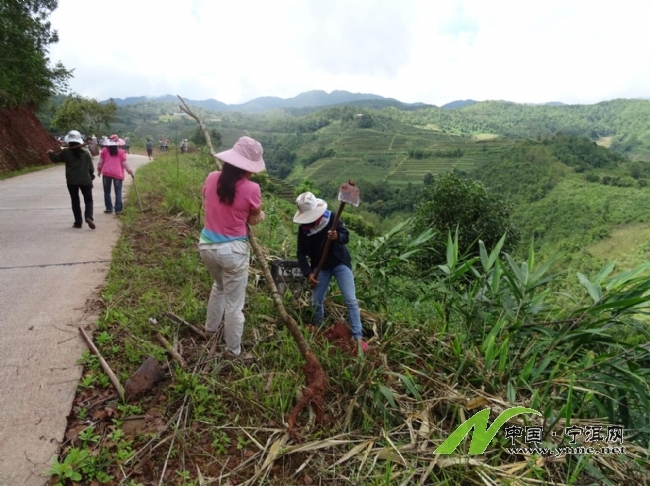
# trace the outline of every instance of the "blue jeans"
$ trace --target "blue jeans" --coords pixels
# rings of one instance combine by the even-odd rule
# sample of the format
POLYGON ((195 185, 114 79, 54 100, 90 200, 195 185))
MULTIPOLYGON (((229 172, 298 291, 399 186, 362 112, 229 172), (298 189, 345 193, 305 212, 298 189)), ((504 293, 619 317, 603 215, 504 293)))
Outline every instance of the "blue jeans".
POLYGON ((349 313, 350 324, 352 329, 352 338, 357 339, 362 338, 362 328, 358 303, 356 298, 355 289, 354 277, 350 268, 343 264, 341 264, 330 270, 323 269, 318 276, 319 282, 313 290, 312 297, 312 305, 316 306, 314 320, 314 324, 319 326, 323 324, 324 318, 324 300, 332 276, 335 278, 341 291, 349 313))
POLYGON ((105 176, 102 176, 104 192, 104 197, 105 201, 106 211, 113 211, 113 206, 111 198, 111 183, 113 183, 115 191, 115 212, 121 212, 123 208, 122 199, 122 190, 123 180, 105 176))

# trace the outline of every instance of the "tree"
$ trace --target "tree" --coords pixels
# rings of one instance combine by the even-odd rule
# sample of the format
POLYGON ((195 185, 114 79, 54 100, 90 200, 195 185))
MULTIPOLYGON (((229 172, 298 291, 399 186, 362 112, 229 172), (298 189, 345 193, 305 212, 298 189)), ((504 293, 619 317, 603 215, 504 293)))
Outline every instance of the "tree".
POLYGON ((87 135, 99 132, 104 125, 109 130, 110 124, 115 121, 117 109, 117 105, 112 100, 108 103, 103 104, 92 98, 85 98, 77 95, 73 95, 66 98, 64 102, 56 109, 54 116, 51 122, 52 126, 64 131, 68 131, 72 129, 78 130, 87 135))
POLYGON ((300 184, 294 189, 294 194, 296 197, 304 192, 311 192, 317 197, 321 196, 321 191, 317 187, 317 182, 311 179, 307 178, 302 180, 300 184))
POLYGON ((459 249, 463 252, 478 253, 478 239, 482 240, 488 248, 494 248, 503 235, 507 234, 504 250, 507 251, 518 244, 520 232, 510 220, 511 206, 499 197, 489 193, 481 183, 463 178, 452 172, 442 175, 434 176, 432 182, 424 188, 416 214, 415 224, 416 234, 420 233, 429 227, 439 232, 439 244, 435 245, 440 258, 428 253, 425 263, 433 264, 443 260, 448 231, 454 234, 458 226, 459 249))
MULTIPOLYGON (((207 146, 205 139, 199 127, 190 134, 189 141, 193 143, 199 147, 207 146)), ((209 133, 213 147, 215 150, 222 145, 222 137, 220 132, 213 128, 209 132, 209 133)))
POLYGON ((22 105, 26 105, 36 109, 43 105, 52 95, 64 92, 67 88, 67 81, 72 74, 60 62, 51 67, 48 55, 48 45, 58 42, 58 33, 52 29, 48 19, 51 13, 58 5, 57 0, 1 0, 0 8, 0 106, 8 107, 22 105))
POLYGON ((357 121, 357 126, 360 128, 371 128, 374 124, 374 119, 369 115, 365 114, 361 114, 361 116, 358 116, 357 121))

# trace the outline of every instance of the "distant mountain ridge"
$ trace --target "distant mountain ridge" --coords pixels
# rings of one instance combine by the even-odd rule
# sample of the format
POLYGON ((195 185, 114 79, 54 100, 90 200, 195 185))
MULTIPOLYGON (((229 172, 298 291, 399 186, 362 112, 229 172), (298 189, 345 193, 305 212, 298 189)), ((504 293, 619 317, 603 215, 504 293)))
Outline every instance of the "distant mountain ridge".
MULTIPOLYGON (((278 97, 260 97, 241 104, 227 104, 214 99, 200 100, 185 100, 189 105, 203 107, 210 110, 225 111, 263 112, 268 110, 289 108, 294 109, 320 107, 333 105, 350 104, 360 105, 373 104, 401 107, 407 109, 431 106, 423 103, 404 103, 393 98, 388 98, 373 94, 353 93, 342 90, 336 90, 329 93, 322 90, 312 90, 300 94, 292 98, 285 99, 278 97)), ((154 97, 141 96, 113 99, 118 106, 128 105, 146 101, 178 102, 178 97, 171 95, 165 95, 154 97)), ((101 103, 109 102, 105 100, 101 103)))
MULTIPOLYGON (((415 103, 405 103, 393 98, 389 98, 374 94, 362 93, 354 93, 343 90, 336 90, 329 93, 323 90, 314 90, 301 93, 291 98, 283 98, 271 96, 259 97, 241 104, 228 104, 214 99, 198 100, 185 99, 189 105, 202 107, 206 109, 225 112, 236 111, 259 113, 275 109, 308 110, 327 106, 348 105, 371 108, 394 107, 405 110, 415 110, 419 108, 436 107, 433 105, 419 102, 415 103)), ((177 103, 178 99, 175 95, 152 96, 141 96, 113 99, 118 106, 123 106, 148 101, 170 102, 177 103)), ((479 103, 479 101, 471 99, 455 100, 440 106, 440 108, 450 110, 459 109, 479 103)), ((545 103, 514 103, 529 106, 566 106, 564 102, 553 101, 545 103)), ((110 100, 105 100, 101 103, 106 103, 110 100)))
POLYGON ((456 109, 461 108, 465 106, 469 106, 478 103, 477 101, 470 99, 466 100, 456 100, 448 103, 441 106, 441 108, 446 109, 456 109))
MULTIPOLYGON (((459 109, 464 107, 473 105, 480 102, 472 99, 465 100, 456 100, 443 105, 439 108, 446 109, 459 109)), ((556 101, 541 103, 514 103, 528 106, 566 106, 566 104, 562 102, 556 101)), ((500 101, 508 102, 505 100, 500 101)), ((508 103, 513 103, 515 102, 510 102, 508 103)))

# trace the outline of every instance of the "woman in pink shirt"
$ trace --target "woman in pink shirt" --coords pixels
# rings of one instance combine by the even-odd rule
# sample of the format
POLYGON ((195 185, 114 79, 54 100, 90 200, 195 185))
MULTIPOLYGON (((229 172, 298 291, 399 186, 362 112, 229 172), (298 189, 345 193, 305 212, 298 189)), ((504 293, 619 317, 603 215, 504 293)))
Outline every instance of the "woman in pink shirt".
POLYGON ((203 186, 203 197, 205 212, 205 225, 201 233, 199 243, 200 256, 213 278, 214 282, 208 304, 206 323, 206 332, 213 333, 219 332, 223 319, 223 330, 227 348, 225 357, 231 359, 241 356, 241 340, 245 319, 242 311, 244 306, 250 255, 247 223, 254 225, 259 223, 265 218, 261 206, 261 191, 259 185, 249 180, 251 174, 264 171, 263 149, 260 143, 249 137, 241 137, 232 149, 220 153, 215 156, 224 162, 222 171, 216 171, 209 174, 203 186))
POLYGON ((115 204, 114 208, 117 215, 121 213, 123 208, 122 199, 122 187, 125 176, 125 170, 134 178, 134 172, 129 165, 127 161, 127 156, 124 150, 118 148, 117 143, 119 139, 117 135, 112 135, 105 145, 100 155, 100 159, 97 170, 102 177, 104 191, 105 207, 105 213, 109 214, 113 212, 113 206, 111 198, 111 184, 115 189, 115 204))

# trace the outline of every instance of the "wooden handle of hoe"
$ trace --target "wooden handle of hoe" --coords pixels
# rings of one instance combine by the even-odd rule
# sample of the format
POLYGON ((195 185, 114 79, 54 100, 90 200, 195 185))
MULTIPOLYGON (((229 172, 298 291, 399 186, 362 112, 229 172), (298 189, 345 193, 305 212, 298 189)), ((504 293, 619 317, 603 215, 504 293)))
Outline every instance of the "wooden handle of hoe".
MULTIPOLYGON (((328 238, 327 240, 317 268, 314 273, 314 278, 318 279, 317 278, 323 266, 328 253, 330 247, 333 241, 328 238)), ((342 212, 346 203, 343 200, 340 204, 339 209, 336 214, 333 224, 332 229, 336 230, 339 219, 342 212)))
POLYGON ((88 146, 88 143, 84 143, 77 146, 71 147, 66 147, 58 151, 53 151, 53 153, 57 154, 57 155, 63 152, 66 148, 71 149, 82 148, 88 146))

